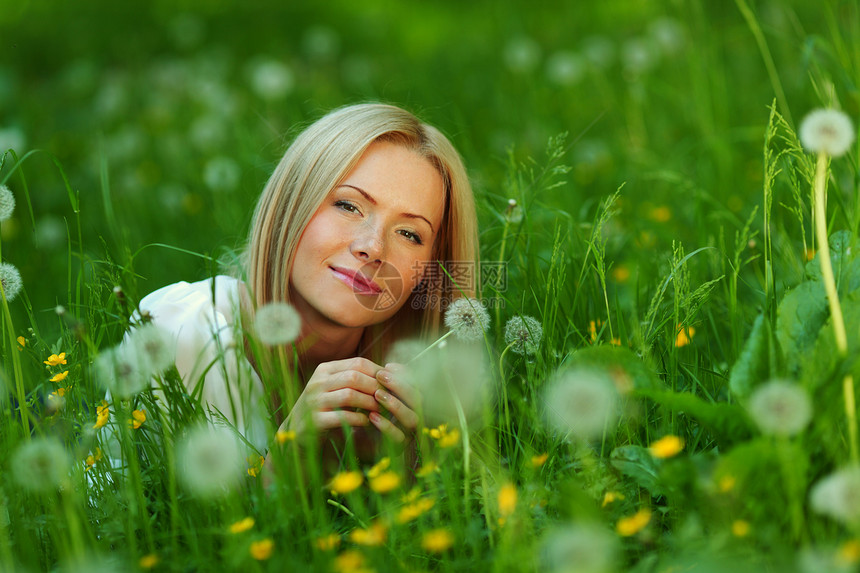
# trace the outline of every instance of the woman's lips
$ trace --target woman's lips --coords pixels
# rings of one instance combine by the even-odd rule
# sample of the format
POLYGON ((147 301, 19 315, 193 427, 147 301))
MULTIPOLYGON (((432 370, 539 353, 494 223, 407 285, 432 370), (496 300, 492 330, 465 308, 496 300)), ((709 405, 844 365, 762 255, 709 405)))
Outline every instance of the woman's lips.
POLYGON ((383 290, 379 285, 372 280, 364 276, 360 273, 346 268, 338 267, 330 267, 336 278, 351 288, 357 294, 371 295, 380 294, 383 290))

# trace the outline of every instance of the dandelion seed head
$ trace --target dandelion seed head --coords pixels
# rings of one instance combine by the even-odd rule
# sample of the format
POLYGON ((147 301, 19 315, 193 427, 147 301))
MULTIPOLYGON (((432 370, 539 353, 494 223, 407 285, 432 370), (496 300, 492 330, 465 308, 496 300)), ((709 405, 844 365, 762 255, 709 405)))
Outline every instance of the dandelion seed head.
POLYGON ((534 39, 524 36, 514 38, 505 46, 503 56, 505 63, 510 71, 517 73, 524 73, 532 71, 538 65, 541 55, 541 50, 539 45, 534 39))
POLYGON ((564 86, 570 86, 579 83, 585 75, 588 66, 582 57, 573 52, 563 51, 552 54, 549 58, 546 65, 546 74, 549 81, 557 85, 564 86))
POLYGON ((20 292, 23 284, 20 273, 16 267, 9 263, 0 263, 0 284, 2 284, 4 294, 7 302, 12 302, 20 292))
POLYGON ((149 384, 149 374, 140 370, 140 362, 134 351, 130 350, 128 346, 121 345, 102 352, 97 357, 94 364, 96 379, 102 387, 110 392, 112 396, 123 399, 130 398, 145 389, 149 384))
POLYGON ((572 524, 565 527, 556 529, 545 536, 540 546, 542 570, 552 573, 610 573, 616 570, 616 562, 618 551, 618 541, 612 533, 601 527, 589 524, 572 524))
POLYGON ((514 316, 507 323, 505 329, 505 343, 510 347, 513 352, 523 355, 533 355, 538 351, 542 338, 543 332, 541 323, 536 319, 532 317, 523 315, 524 316, 514 316))
POLYGON ((301 319, 298 313, 291 305, 281 302, 273 302, 260 307, 256 313, 254 325, 255 332, 262 343, 271 346, 286 344, 295 340, 300 333, 301 325, 301 319))
POLYGON ((219 156, 211 159, 205 164, 203 174, 203 179, 206 186, 213 191, 220 192, 228 192, 233 190, 238 186, 241 176, 241 170, 239 166, 235 161, 228 157, 219 156))
POLYGON ((239 441, 230 430, 220 427, 201 426, 191 430, 177 445, 177 459, 181 460, 180 477, 184 486, 191 494, 201 498, 214 498, 226 494, 230 487, 234 486, 245 472, 245 459, 239 441))
POLYGON ((649 35, 662 52, 668 55, 673 55, 679 53, 684 46, 685 42, 684 30, 680 23, 676 20, 671 18, 663 17, 656 20, 651 23, 648 28, 649 35))
POLYGON ((26 144, 26 137, 21 129, 17 127, 0 128, 0 155, 11 149, 15 150, 19 156, 22 155, 26 144))
POLYGON ((457 419, 460 408, 471 423, 478 424, 486 402, 492 397, 493 389, 483 352, 476 345, 459 342, 453 342, 443 348, 437 347, 432 351, 407 365, 403 378, 411 383, 422 397, 422 411, 427 425, 436 425, 457 419))
POLYGON ((456 337, 465 341, 474 341, 481 340, 490 323, 489 314, 480 301, 473 298, 459 298, 451 303, 446 310, 444 320, 446 327, 453 331, 456 337))
POLYGON ((135 355, 142 376, 146 377, 163 372, 174 364, 175 358, 175 345, 171 336, 167 331, 153 323, 149 323, 133 329, 124 344, 130 347, 130 354, 135 355))
POLYGON ((860 526, 860 467, 854 466, 848 466, 825 477, 813 485, 810 494, 810 507, 817 513, 828 516, 850 527, 860 526))
POLYGON ((287 95, 293 90, 295 83, 294 75, 291 69, 281 62, 274 60, 265 60, 259 62, 251 68, 250 72, 252 89, 258 96, 266 100, 272 101, 280 99, 287 95))
POLYGON ((656 66, 658 59, 658 53, 656 48, 650 39, 644 38, 633 38, 625 42, 622 48, 623 60, 624 68, 627 73, 633 76, 637 76, 648 72, 656 66))
POLYGON ((793 436, 802 431, 809 423, 812 417, 812 405, 807 392, 799 385, 789 381, 776 379, 767 382, 756 389, 750 397, 747 407, 749 415, 764 434, 780 436, 793 436))
POLYGON ((23 488, 36 493, 49 493, 57 489, 67 480, 71 465, 71 458, 62 443, 58 439, 47 437, 33 438, 19 447, 13 455, 10 469, 16 482, 23 488))
POLYGON ((799 130, 799 138, 804 148, 813 153, 824 153, 832 157, 839 157, 848 151, 855 138, 854 126, 848 115, 841 111, 833 109, 816 109, 809 113, 802 121, 799 130))
POLYGON ((544 395, 545 417, 548 424, 556 430, 565 434, 569 432, 582 439, 590 439, 600 436, 605 429, 611 433, 618 418, 619 400, 618 392, 610 377, 596 370, 577 368, 558 374, 548 384, 544 395))
POLYGON ((0 222, 8 220, 13 214, 15 207, 15 198, 8 186, 4 185, 0 185, 0 222))
POLYGON ((611 65, 615 58, 616 54, 616 48, 612 40, 604 36, 591 36, 583 39, 582 52, 590 64, 597 68, 603 69, 611 65))

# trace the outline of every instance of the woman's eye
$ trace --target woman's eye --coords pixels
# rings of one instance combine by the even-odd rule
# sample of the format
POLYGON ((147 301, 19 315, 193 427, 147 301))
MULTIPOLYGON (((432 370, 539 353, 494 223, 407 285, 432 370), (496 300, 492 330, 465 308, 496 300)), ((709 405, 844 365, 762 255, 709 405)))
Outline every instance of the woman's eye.
POLYGON ((405 230, 401 230, 401 234, 408 239, 418 245, 424 244, 419 235, 411 231, 405 230))
POLYGON ((357 206, 347 201, 339 200, 334 203, 334 207, 335 206, 341 209, 350 213, 359 213, 357 206))

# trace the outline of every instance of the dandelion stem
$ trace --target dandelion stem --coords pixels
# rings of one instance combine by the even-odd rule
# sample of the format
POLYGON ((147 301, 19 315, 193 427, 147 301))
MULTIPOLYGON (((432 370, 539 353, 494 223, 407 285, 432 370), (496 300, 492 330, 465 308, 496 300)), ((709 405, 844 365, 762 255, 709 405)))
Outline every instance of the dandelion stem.
MULTIPOLYGON (((838 295, 830 255, 827 233, 826 210, 826 181, 828 165, 828 155, 822 151, 818 155, 814 183, 814 213, 816 237, 819 249, 818 256, 830 310, 837 350, 841 359, 847 358, 847 338, 844 320, 838 295)), ((851 457, 853 462, 858 463, 858 454, 856 409, 852 375, 846 375, 843 381, 843 393, 848 426, 851 457)))
POLYGON ((443 341, 455 332, 451 330, 445 334, 438 339, 410 360, 407 364, 411 364, 420 358, 431 350, 436 347, 443 342, 443 341))

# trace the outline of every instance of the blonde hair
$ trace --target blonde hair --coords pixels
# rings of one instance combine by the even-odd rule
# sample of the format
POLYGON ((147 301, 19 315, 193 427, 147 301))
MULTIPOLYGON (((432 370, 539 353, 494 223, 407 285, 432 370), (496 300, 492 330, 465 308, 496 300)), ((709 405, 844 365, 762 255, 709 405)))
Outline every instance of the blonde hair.
POLYGON ((413 293, 400 310, 383 325, 365 331, 365 342, 382 347, 382 353, 395 338, 417 334, 428 335, 438 330, 442 310, 439 302, 460 295, 473 296, 478 278, 478 237, 474 198, 461 158, 447 138, 437 129, 421 122, 412 114, 395 106, 380 104, 358 104, 334 110, 305 129, 289 147, 267 183, 255 210, 245 259, 249 286, 252 290, 257 305, 275 301, 289 302, 289 280, 298 243, 307 225, 326 197, 351 171, 371 144, 381 140, 395 143, 417 153, 431 162, 441 174, 445 187, 445 211, 432 256, 446 265, 453 261, 473 264, 469 284, 453 284, 445 271, 420 294, 413 293), (417 302, 431 301, 437 304, 412 304, 416 295, 423 298, 417 302))

